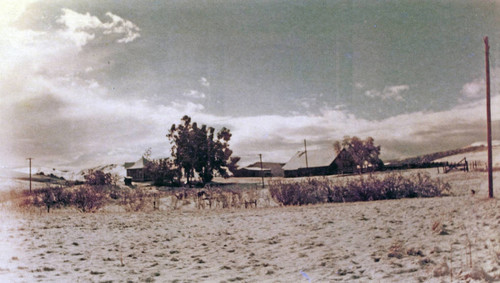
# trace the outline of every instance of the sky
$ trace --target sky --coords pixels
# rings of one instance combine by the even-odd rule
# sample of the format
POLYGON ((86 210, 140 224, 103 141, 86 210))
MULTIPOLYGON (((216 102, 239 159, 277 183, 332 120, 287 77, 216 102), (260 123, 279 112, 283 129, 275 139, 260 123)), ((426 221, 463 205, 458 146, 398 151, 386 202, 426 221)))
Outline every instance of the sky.
POLYGON ((242 158, 240 167, 256 161, 261 153, 264 161, 286 162, 307 142, 309 148, 326 148, 346 136, 371 137, 382 147, 381 158, 387 160, 458 148, 486 139, 484 36, 489 36, 492 101, 493 138, 500 139, 500 68, 497 63, 500 57, 500 2, 483 0, 463 1, 427 1, 209 0, 135 1, 94 0, 0 1, 0 167, 26 166, 28 156, 39 166, 87 168, 93 166, 137 160, 149 147, 154 157, 169 157, 171 145, 166 136, 172 124, 178 124, 183 115, 188 115, 199 124, 206 124, 217 129, 228 127, 232 134, 230 144, 233 154, 242 158))

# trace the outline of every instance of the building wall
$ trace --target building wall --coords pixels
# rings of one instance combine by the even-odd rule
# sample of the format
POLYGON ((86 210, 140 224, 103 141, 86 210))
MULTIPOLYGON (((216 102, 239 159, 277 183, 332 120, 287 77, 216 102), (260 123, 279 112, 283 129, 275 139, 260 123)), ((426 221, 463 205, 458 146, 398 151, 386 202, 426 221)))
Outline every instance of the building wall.
POLYGON ((334 161, 335 166, 335 170, 337 174, 349 173, 353 173, 356 166, 352 157, 346 150, 342 150, 334 161))
POLYGON ((257 170, 247 170, 244 168, 241 169, 236 172, 235 177, 260 177, 264 176, 265 177, 271 177, 272 175, 271 170, 261 170, 263 171, 257 170))
POLYGON ((144 169, 127 169, 127 176, 131 177, 133 181, 138 182, 147 181, 151 180, 150 176, 149 176, 146 174, 144 169))
MULTIPOLYGON (((271 162, 264 162, 262 163, 265 173, 264 171, 265 176, 270 177, 283 177, 284 175, 284 171, 282 168, 284 164, 271 162)), ((257 171, 255 170, 247 170, 245 169, 249 167, 258 168, 261 166, 260 162, 256 162, 244 168, 239 169, 237 174, 235 174, 235 177, 260 177, 263 175, 259 172, 260 173, 251 173, 246 171, 257 171)), ((261 170, 256 170, 259 171, 261 170)))
POLYGON ((328 166, 316 167, 304 168, 300 168, 296 170, 284 170, 284 177, 293 177, 314 176, 318 176, 338 174, 348 174, 354 172, 355 165, 351 155, 347 151, 343 150, 339 154, 332 163, 328 166))

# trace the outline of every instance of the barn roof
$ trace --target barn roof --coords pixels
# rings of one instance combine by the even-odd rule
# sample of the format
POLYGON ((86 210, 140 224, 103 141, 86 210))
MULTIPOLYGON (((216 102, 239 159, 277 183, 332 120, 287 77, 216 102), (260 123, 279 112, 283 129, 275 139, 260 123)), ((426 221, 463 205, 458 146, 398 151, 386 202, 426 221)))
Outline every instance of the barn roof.
POLYGON ((131 166, 126 169, 142 169, 146 167, 146 164, 150 162, 150 161, 143 157, 142 157, 131 166))
POLYGON ((329 149, 307 150, 307 167, 306 164, 306 156, 305 151, 298 151, 283 167, 284 170, 296 170, 300 168, 304 168, 308 167, 310 168, 321 167, 325 167, 331 165, 337 156, 333 148, 329 149))

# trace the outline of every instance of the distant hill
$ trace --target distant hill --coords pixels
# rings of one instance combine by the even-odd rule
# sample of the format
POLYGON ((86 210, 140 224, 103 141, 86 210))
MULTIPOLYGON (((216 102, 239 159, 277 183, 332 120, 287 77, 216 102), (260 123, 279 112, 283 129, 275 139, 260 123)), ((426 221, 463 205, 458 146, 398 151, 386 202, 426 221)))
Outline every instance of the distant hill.
POLYGON ((119 165, 117 164, 107 164, 109 165, 104 165, 86 169, 82 170, 78 173, 78 178, 83 181, 83 177, 87 172, 88 170, 92 170, 96 171, 99 170, 105 173, 110 173, 114 175, 117 175, 121 177, 125 177, 126 175, 126 170, 124 164, 119 165))
POLYGON ((470 152, 481 151, 486 150, 486 147, 482 146, 470 146, 463 148, 432 153, 419 156, 415 157, 406 158, 401 160, 394 160, 387 162, 388 164, 395 165, 419 164, 429 163, 442 158, 449 156, 466 153, 470 152))
MULTIPOLYGON (((409 167, 422 165, 429 164, 433 162, 457 162, 465 157, 470 161, 476 161, 487 162, 487 146, 483 144, 478 143, 462 148, 437 152, 414 157, 407 158, 399 160, 392 160, 385 163, 389 167, 409 167)), ((493 145, 494 159, 495 160, 497 156, 500 152, 500 146, 496 142, 494 147, 493 145)), ((494 166, 500 166, 497 162, 494 162, 494 166)))

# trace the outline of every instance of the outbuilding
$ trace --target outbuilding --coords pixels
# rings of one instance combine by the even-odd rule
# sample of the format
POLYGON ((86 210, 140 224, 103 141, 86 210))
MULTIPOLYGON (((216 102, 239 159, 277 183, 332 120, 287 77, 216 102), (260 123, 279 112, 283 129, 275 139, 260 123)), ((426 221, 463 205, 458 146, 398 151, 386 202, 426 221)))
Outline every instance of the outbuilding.
POLYGON ((149 181, 152 180, 152 179, 149 173, 148 175, 147 169, 147 165, 152 161, 147 160, 145 157, 141 157, 140 159, 131 165, 130 164, 132 163, 127 163, 125 164, 125 168, 127 172, 127 177, 133 178, 132 179, 132 181, 137 182, 149 181))
POLYGON ((248 166, 238 170, 237 175, 237 177, 270 177, 272 176, 271 169, 267 168, 263 168, 255 166, 248 166))
POLYGON ((268 177, 284 177, 284 172, 282 168, 284 164, 283 163, 267 162, 256 162, 243 168, 239 169, 235 173, 235 177, 263 177, 261 176, 268 177))
POLYGON ((324 175, 328 175, 348 173, 353 173, 356 166, 352 156, 344 149, 338 153, 332 148, 330 149, 322 149, 303 151, 298 151, 283 167, 285 177, 319 176, 324 175))

